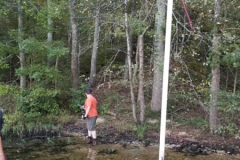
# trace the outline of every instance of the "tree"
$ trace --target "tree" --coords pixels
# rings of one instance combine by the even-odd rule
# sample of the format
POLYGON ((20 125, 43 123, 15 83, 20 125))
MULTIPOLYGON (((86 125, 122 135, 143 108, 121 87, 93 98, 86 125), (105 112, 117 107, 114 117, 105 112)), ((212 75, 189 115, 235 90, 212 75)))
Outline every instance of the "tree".
POLYGON ((94 86, 96 75, 96 65, 97 61, 98 47, 99 39, 100 25, 99 27, 100 19, 100 7, 99 0, 97 0, 96 5, 95 23, 94 38, 92 54, 91 61, 91 66, 90 75, 89 86, 94 86))
POLYGON ((138 104, 140 108, 140 123, 143 124, 145 120, 145 106, 146 108, 145 104, 144 93, 144 88, 143 90, 144 86, 144 52, 143 48, 144 44, 144 38, 143 38, 146 31, 147 31, 148 27, 147 27, 145 31, 140 35, 138 41, 138 45, 137 49, 138 51, 137 55, 139 56, 139 73, 138 78, 139 76, 138 93, 138 104))
MULTIPOLYGON (((53 28, 53 23, 51 14, 52 6, 52 2, 51 0, 47 0, 47 7, 48 11, 47 24, 48 28, 47 39, 50 44, 53 40, 53 30, 52 32, 53 28)), ((48 56, 48 64, 51 68, 53 62, 51 61, 53 61, 51 56, 48 56)))
MULTIPOLYGON (((23 51, 22 40, 23 42, 23 31, 22 33, 23 27, 23 18, 22 7, 21 9, 22 5, 22 0, 18 0, 18 42, 19 46, 20 58, 20 67, 22 71, 25 67, 26 60, 25 59, 25 55, 23 51)), ((26 86, 26 75, 21 75, 20 78, 20 86, 21 88, 25 88, 26 86)))
POLYGON ((165 29, 165 23, 166 17, 165 19, 166 13, 166 0, 157 0, 156 4, 157 8, 157 14, 156 12, 155 17, 154 44, 154 50, 153 57, 154 61, 153 72, 153 84, 152 91, 151 110, 154 111, 158 111, 161 109, 162 85, 163 67, 164 57, 164 53, 165 35, 164 37, 165 29))
POLYGON ((125 28, 127 44, 127 48, 128 64, 129 77, 130 89, 131 102, 132 108, 132 112, 135 123, 137 123, 138 122, 136 114, 136 104, 135 100, 134 89, 132 75, 132 70, 131 53, 131 47, 133 46, 130 46, 130 41, 129 26, 128 21, 127 4, 127 0, 125 0, 125 11, 124 15, 125 21, 125 28))
POLYGON ((78 65, 79 61, 78 46, 78 34, 77 21, 76 0, 69 0, 70 12, 71 25, 72 33, 72 42, 71 59, 71 63, 72 81, 72 87, 76 90, 78 90, 79 68, 78 70, 79 63, 78 65))
POLYGON ((220 85, 220 40, 221 36, 220 25, 219 27, 220 22, 221 6, 222 0, 215 0, 214 11, 214 27, 213 31, 212 48, 212 74, 211 87, 210 106, 210 114, 209 121, 210 129, 211 133, 214 133, 218 128, 218 120, 217 107, 218 97, 220 85))
POLYGON ((135 63, 140 65, 137 67, 139 68, 138 79, 138 104, 140 108, 140 123, 143 124, 145 120, 145 110, 146 106, 145 104, 144 87, 144 51, 144 36, 150 27, 151 23, 151 21, 147 22, 149 18, 149 16, 151 12, 151 10, 149 10, 148 1, 143 1, 145 2, 144 9, 146 13, 145 16, 144 21, 146 24, 146 26, 143 31, 138 37, 137 52, 136 54, 137 58, 136 58, 138 62, 135 63))

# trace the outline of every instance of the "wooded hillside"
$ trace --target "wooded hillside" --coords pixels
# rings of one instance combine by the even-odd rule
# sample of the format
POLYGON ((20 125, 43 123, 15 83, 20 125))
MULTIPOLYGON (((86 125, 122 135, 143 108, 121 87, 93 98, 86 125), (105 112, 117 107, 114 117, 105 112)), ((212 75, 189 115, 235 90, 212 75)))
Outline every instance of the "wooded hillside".
MULTIPOLYGON (((99 92, 102 88, 116 86, 126 88, 130 104, 133 120, 137 124, 144 124, 146 111, 149 107, 152 113, 161 111, 162 82, 164 52, 167 0, 92 0, 88 1, 72 0, 1 0, 0 5, 0 83, 1 107, 6 114, 3 133, 7 134, 11 131, 17 135, 28 132, 24 129, 28 128, 29 133, 41 130, 43 124, 56 121, 59 114, 75 114, 80 112, 77 105, 83 103, 85 98, 84 92, 85 88, 90 87, 99 92), (42 122, 36 126, 36 119, 42 122)), ((239 99, 240 95, 238 74, 240 53, 240 46, 239 14, 240 1, 236 0, 229 1, 225 0, 174 0, 171 45, 171 60, 170 64, 168 112, 171 117, 177 119, 179 113, 197 108, 201 108, 203 114, 196 118, 207 121, 206 126, 210 132, 223 135, 230 134, 239 136, 239 99)), ((62 120, 63 125, 70 120, 62 120)), ((52 126, 57 126, 53 122, 52 126)))

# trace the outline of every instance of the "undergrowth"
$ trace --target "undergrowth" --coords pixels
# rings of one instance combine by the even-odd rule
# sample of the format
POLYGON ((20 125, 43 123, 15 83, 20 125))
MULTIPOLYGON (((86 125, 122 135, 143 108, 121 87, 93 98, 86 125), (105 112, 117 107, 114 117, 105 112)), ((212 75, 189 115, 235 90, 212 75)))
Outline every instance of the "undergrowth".
POLYGON ((61 134, 61 128, 66 124, 75 122, 76 118, 76 117, 69 115, 47 115, 43 117, 35 117, 34 122, 32 119, 28 119, 23 113, 19 112, 16 112, 13 114, 4 115, 4 126, 2 130, 2 135, 7 138, 10 136, 13 138, 18 138, 16 137, 24 138, 38 135, 43 136, 50 136, 48 137, 59 135, 61 134))

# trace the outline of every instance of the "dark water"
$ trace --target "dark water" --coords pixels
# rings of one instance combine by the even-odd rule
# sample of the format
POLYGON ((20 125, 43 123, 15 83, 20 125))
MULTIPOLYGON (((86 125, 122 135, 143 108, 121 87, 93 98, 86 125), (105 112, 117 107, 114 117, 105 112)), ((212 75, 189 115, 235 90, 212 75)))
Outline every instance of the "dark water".
MULTIPOLYGON (((4 142, 4 149, 7 160, 158 160, 159 158, 158 156, 159 150, 158 146, 150 146, 146 147, 133 145, 134 144, 123 146, 119 144, 99 144, 93 148, 91 145, 86 145, 84 140, 75 137, 75 138, 48 139, 42 140, 38 139, 27 141, 23 141, 16 143, 4 142)), ((174 152, 170 150, 166 149, 165 156, 165 160, 235 160, 239 159, 240 160, 240 156, 234 156, 219 154, 203 155, 193 156, 189 154, 174 152)))

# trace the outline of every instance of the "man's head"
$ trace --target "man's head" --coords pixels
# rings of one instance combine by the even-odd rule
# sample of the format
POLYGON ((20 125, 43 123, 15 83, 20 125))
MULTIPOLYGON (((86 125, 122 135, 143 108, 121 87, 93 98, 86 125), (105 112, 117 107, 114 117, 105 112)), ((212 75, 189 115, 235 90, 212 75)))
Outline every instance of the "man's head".
POLYGON ((93 91, 89 88, 88 87, 85 91, 86 94, 91 94, 92 92, 93 91))

